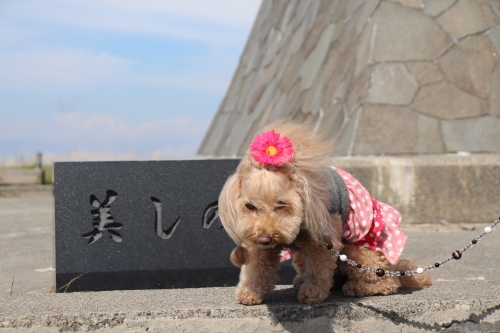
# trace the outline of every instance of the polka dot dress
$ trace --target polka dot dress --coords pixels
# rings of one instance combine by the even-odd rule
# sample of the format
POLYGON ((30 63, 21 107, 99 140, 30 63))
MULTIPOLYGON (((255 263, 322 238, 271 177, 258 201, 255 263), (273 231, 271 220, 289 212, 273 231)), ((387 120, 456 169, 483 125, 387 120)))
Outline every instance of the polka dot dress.
POLYGON ((338 168, 332 167, 343 179, 349 194, 349 211, 347 219, 343 226, 343 238, 349 243, 359 246, 363 246, 384 253, 388 261, 395 264, 399 258, 405 245, 407 238, 400 229, 401 219, 401 214, 392 207, 384 203, 378 201, 371 197, 368 191, 351 175, 347 172, 338 168))

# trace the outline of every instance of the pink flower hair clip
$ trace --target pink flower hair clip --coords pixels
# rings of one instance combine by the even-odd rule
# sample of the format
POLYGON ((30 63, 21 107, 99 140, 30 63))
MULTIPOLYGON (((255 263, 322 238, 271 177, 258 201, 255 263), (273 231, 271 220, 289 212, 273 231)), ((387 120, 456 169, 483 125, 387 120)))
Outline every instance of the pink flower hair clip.
POLYGON ((284 163, 292 161, 294 150, 293 145, 289 139, 285 136, 280 138, 280 134, 275 132, 274 129, 260 134, 256 136, 254 140, 250 145, 250 152, 255 160, 262 165, 267 166, 273 165, 276 166, 282 166, 284 163))

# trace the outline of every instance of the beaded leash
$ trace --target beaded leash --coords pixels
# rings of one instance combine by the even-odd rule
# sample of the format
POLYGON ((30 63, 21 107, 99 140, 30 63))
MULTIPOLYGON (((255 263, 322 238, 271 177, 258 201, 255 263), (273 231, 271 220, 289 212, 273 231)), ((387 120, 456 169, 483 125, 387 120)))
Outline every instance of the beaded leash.
POLYGON ((439 267, 453 259, 457 260, 461 258, 463 253, 467 250, 472 247, 487 234, 491 232, 500 222, 500 218, 492 223, 491 227, 486 227, 482 233, 475 238, 467 245, 461 250, 457 250, 453 252, 451 257, 426 267, 418 267, 417 269, 410 271, 385 271, 384 269, 380 268, 375 269, 358 263, 354 260, 347 258, 347 256, 338 252, 334 250, 332 246, 324 242, 321 243, 342 261, 347 263, 360 269, 375 274, 379 277, 388 276, 409 276, 417 274, 421 274, 439 267))

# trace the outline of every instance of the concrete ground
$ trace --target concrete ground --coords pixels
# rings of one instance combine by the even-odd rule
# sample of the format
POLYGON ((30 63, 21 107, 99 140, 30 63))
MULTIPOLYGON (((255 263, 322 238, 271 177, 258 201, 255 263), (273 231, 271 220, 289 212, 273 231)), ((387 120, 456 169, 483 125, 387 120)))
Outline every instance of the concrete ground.
MULTIPOLYGON (((461 260, 452 262, 431 272, 437 283, 424 290, 383 297, 351 298, 346 297, 335 291, 325 303, 309 306, 297 303, 296 291, 288 286, 280 286, 262 305, 249 307, 238 304, 234 298, 234 288, 219 288, 54 294, 54 237, 53 222, 54 216, 53 197, 36 197, 31 198, 0 198, 0 310, 0 332, 56 332, 70 330, 109 332, 303 332, 373 332, 375 326, 378 332, 418 332, 441 330, 448 332, 500 332, 500 295, 498 254, 500 250, 500 229, 489 234, 473 248, 466 252, 461 260)), ((485 221, 480 225, 436 225, 402 226, 409 239, 403 256, 415 257, 420 264, 428 265, 450 256, 453 251, 461 248, 493 221, 485 221)))

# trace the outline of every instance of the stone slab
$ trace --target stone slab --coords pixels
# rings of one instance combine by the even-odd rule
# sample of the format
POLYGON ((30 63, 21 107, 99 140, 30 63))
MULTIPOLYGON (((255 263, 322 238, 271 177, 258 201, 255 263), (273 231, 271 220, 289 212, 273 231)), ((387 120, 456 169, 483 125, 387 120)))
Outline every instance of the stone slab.
POLYGON ((487 37, 483 35, 474 36, 462 41, 455 46, 440 59, 439 64, 449 82, 450 82, 476 96, 483 98, 488 98, 490 94, 490 76, 493 68, 496 62, 496 57, 495 50, 492 46, 487 37))
POLYGON ((454 119, 478 117, 486 113, 488 109, 485 101, 460 89, 446 81, 441 81, 420 88, 413 102, 412 107, 416 110, 430 116, 442 119, 454 119))
POLYGON ((500 128, 500 117, 495 115, 489 115, 482 117, 469 119, 449 120, 442 120, 442 128, 444 141, 447 147, 448 151, 458 151, 460 150, 474 152, 481 152, 500 153, 500 133, 498 129, 500 128))
MULTIPOLYGON (((194 160, 188 161, 100 162, 55 162, 55 237, 56 259, 56 289, 63 291, 89 291, 231 286, 238 282, 239 269, 230 264, 229 255, 235 245, 225 232, 218 217, 217 202, 219 194, 227 177, 235 170, 239 160, 194 160)), ((290 283, 293 276, 293 267, 281 269, 282 283, 290 283)))
POLYGON ((436 59, 444 53, 453 43, 451 39, 443 32, 435 21, 420 11, 415 9, 388 2, 382 2, 380 6, 380 14, 377 25, 377 30, 374 42, 373 58, 375 62, 394 61, 427 60, 436 59))
POLYGON ((486 30, 497 24, 495 15, 491 10, 486 1, 481 1, 459 0, 456 4, 443 14, 437 18, 437 20, 444 30, 454 35, 456 39, 460 39, 466 36, 474 34, 478 32, 486 30))
POLYGON ((419 86, 416 80, 404 65, 397 63, 383 63, 375 66, 371 74, 370 85, 368 92, 368 100, 370 103, 381 104, 388 104, 405 105, 411 103, 419 86))

